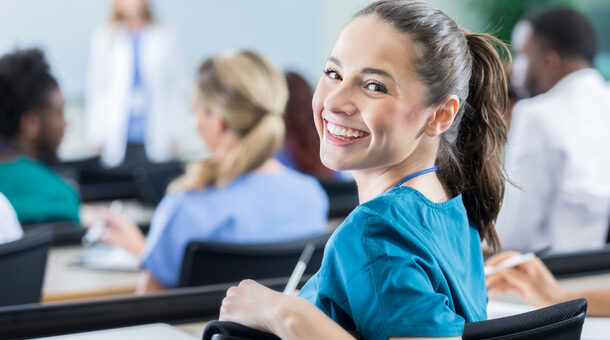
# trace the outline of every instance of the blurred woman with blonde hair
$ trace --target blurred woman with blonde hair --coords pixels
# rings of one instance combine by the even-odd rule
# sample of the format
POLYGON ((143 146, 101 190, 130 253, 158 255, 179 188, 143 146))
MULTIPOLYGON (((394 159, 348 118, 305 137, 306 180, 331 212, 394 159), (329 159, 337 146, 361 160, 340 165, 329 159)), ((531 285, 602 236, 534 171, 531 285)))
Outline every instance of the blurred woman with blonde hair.
POLYGON ((282 145, 284 137, 283 115, 288 95, 287 85, 283 74, 264 58, 251 50, 213 57, 203 62, 198 70, 197 95, 193 105, 197 115, 197 128, 213 155, 209 159, 189 164, 185 175, 170 183, 169 192, 157 209, 146 240, 134 224, 119 217, 107 213, 108 227, 104 239, 140 256, 144 268, 150 273, 145 290, 177 286, 184 249, 190 240, 211 240, 223 242, 246 243, 278 242, 318 235, 325 231, 328 201, 322 189, 314 178, 286 168, 272 157, 282 145))

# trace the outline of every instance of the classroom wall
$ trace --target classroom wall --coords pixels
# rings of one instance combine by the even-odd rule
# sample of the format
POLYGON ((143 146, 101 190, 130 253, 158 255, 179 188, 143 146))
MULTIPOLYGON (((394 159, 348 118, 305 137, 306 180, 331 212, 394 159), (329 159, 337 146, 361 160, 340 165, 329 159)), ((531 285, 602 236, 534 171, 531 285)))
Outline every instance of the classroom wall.
MULTIPOLYGON (((303 72, 311 82, 317 81, 322 65, 343 25, 353 12, 367 4, 369 0, 335 0, 331 1, 317 0, 306 1, 294 0, 281 1, 273 0, 236 0, 214 1, 188 0, 152 0, 153 9, 160 21, 172 27, 177 31, 183 50, 184 71, 189 75, 194 73, 199 62, 205 57, 222 51, 249 48, 257 49, 284 68, 303 72)), ((0 20, 2 27, 0 34, 0 54, 18 47, 38 46, 44 49, 66 96, 71 101, 82 101, 90 37, 94 29, 109 16, 110 0, 0 0, 0 20)))

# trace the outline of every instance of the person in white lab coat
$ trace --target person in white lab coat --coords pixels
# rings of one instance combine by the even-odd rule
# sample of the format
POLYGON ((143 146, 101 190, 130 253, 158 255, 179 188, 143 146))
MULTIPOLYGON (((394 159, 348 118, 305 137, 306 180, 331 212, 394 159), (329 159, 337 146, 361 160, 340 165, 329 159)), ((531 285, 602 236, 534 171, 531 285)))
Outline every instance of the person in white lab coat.
POLYGON ((170 160, 176 156, 185 113, 184 104, 183 80, 176 38, 172 31, 154 21, 147 0, 114 0, 111 20, 97 29, 92 38, 86 96, 86 121, 87 135, 90 145, 100 153, 103 163, 108 166, 118 166, 125 161, 140 161, 148 159, 153 162, 162 162, 170 160))
POLYGON ((518 102, 514 108, 506 158, 507 174, 514 184, 506 187, 503 205, 495 225, 504 249, 526 251, 548 249, 559 252, 598 247, 605 245, 610 217, 610 88, 598 71, 592 68, 596 48, 594 30, 585 16, 576 11, 567 9, 555 9, 535 14, 519 22, 513 33, 513 44, 517 52, 513 67, 513 84, 517 93, 533 97, 518 102))
POLYGON ((23 236, 23 231, 19 222, 16 214, 10 203, 6 197, 0 192, 0 244, 15 241, 23 236))

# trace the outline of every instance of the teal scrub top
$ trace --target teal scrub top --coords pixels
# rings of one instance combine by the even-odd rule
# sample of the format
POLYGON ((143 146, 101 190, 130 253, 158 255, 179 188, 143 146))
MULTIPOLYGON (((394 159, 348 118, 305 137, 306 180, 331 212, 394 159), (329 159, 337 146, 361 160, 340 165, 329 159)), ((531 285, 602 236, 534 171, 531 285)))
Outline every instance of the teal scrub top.
POLYGON ((21 224, 37 224, 58 221, 70 221, 79 224, 79 208, 81 201, 77 192, 47 166, 41 162, 21 156, 12 160, 0 162, 0 192, 6 196, 16 212, 21 224))
POLYGON ((299 295, 315 305, 346 330, 359 332, 365 339, 386 339, 390 337, 452 337, 461 336, 465 322, 486 320, 486 304, 487 300, 480 239, 477 230, 469 221, 461 195, 442 203, 433 203, 415 189, 403 186, 395 188, 356 208, 330 238, 326 246, 321 268, 305 285, 299 295))

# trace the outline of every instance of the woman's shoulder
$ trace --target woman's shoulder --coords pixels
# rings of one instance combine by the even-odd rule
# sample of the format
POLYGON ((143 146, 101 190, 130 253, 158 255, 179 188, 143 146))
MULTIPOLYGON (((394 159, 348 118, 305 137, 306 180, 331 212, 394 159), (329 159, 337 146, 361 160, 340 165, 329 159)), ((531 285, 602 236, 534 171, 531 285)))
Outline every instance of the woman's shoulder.
POLYGON ((388 191, 356 207, 338 229, 340 237, 357 237, 375 242, 388 240, 392 241, 407 240, 416 241, 426 237, 429 232, 425 217, 432 212, 439 217, 457 214, 465 213, 460 195, 444 203, 433 203, 417 190, 406 187, 400 187, 388 191))
POLYGON ((166 194, 160 202, 157 209, 168 210, 174 210, 187 209, 193 206, 198 206, 198 208, 203 209, 207 206, 205 201, 213 201, 213 190, 201 190, 175 191, 166 194))
POLYGON ((276 188, 292 192, 293 190, 297 189, 300 194, 306 193, 308 191, 324 191, 316 178, 306 174, 304 174, 288 168, 284 168, 278 171, 263 173, 253 173, 247 174, 238 179, 233 183, 232 187, 239 187, 262 186, 272 188, 276 188), (270 187, 271 183, 274 185, 270 187))

